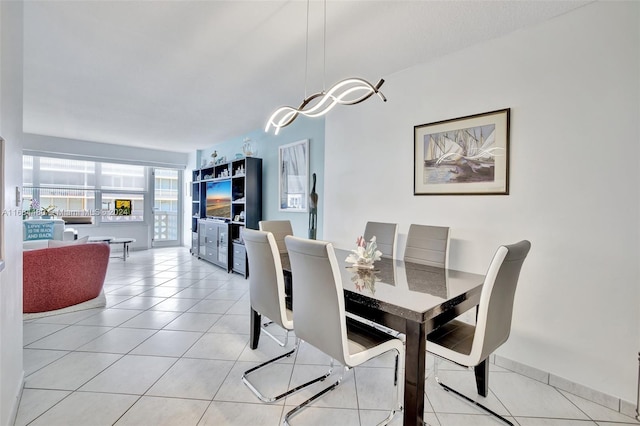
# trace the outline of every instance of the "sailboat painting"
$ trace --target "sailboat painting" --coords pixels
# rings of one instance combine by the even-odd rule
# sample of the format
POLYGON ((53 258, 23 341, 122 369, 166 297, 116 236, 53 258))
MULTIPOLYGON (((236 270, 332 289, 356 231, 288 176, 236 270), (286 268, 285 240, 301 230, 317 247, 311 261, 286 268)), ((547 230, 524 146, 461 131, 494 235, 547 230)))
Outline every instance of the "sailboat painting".
POLYGON ((509 127, 510 109, 496 111, 422 125, 414 127, 414 195, 453 195, 508 194, 508 169, 509 127))

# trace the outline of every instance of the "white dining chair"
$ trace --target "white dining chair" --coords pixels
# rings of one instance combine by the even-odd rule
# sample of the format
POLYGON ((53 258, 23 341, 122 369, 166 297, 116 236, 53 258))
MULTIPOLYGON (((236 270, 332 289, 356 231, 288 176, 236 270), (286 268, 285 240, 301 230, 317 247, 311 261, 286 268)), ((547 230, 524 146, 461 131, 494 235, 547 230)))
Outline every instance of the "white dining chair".
POLYGON ((259 230, 271 232, 275 239, 278 249, 280 253, 286 253, 287 251, 284 241, 285 236, 289 235, 293 235, 293 232, 291 222, 288 220, 272 220, 268 221, 259 221, 259 230))
POLYGON ((392 409, 389 415, 381 424, 387 424, 401 408, 399 404, 402 386, 399 377, 404 359, 404 346, 401 340, 364 324, 346 317, 345 310, 344 292, 338 263, 332 243, 287 236, 285 239, 290 259, 293 281, 293 314, 296 336, 331 357, 331 366, 335 359, 345 367, 337 381, 286 413, 283 424, 288 425, 291 418, 321 396, 335 389, 341 382, 346 371, 386 352, 394 351, 396 356, 395 360, 394 383, 396 390, 392 409))
MULTIPOLYGON (((476 382, 478 395, 486 397, 488 392, 488 357, 509 338, 515 293, 522 265, 531 247, 530 241, 524 240, 514 244, 500 246, 493 257, 484 281, 478 306, 475 325, 454 319, 427 335, 427 351, 442 359, 447 360, 459 365, 475 369, 477 377, 485 378, 476 382)), ((453 393, 479 407, 511 426, 511 422, 487 407, 443 383, 437 375, 437 359, 434 366, 436 380, 444 389, 453 393)))
POLYGON ((397 223, 372 222, 368 221, 365 227, 364 236, 365 241, 370 241, 373 236, 375 236, 378 250, 382 252, 382 257, 391 258, 395 258, 397 235, 397 223))
MULTIPOLYGON (((275 239, 279 253, 283 254, 288 253, 283 239, 288 235, 293 235, 292 226, 290 220, 271 220, 269 221, 258 221, 259 230, 264 231, 271 232, 275 239)), ((264 330, 274 323, 270 321, 267 321, 262 324, 264 330)), ((282 342, 278 341, 281 346, 283 346, 282 342)))
MULTIPOLYGON (((289 333, 294 327, 291 310, 286 309, 283 271, 277 246, 273 235, 268 232, 246 229, 244 233, 244 240, 251 273, 249 277, 250 299, 251 308, 260 314, 266 316, 286 331, 285 346, 287 342, 289 333)), ((264 396, 248 378, 251 374, 279 360, 293 355, 300 344, 297 340, 293 349, 244 372, 242 379, 243 383, 261 400, 265 402, 273 402, 292 394, 312 384, 325 379, 331 374, 332 370, 321 376, 273 397, 264 396)), ((261 326, 260 330, 280 344, 279 340, 261 326)))
POLYGON ((408 232, 404 255, 404 261, 426 265, 440 267, 447 267, 448 263, 449 237, 449 227, 433 226, 411 224, 408 232))

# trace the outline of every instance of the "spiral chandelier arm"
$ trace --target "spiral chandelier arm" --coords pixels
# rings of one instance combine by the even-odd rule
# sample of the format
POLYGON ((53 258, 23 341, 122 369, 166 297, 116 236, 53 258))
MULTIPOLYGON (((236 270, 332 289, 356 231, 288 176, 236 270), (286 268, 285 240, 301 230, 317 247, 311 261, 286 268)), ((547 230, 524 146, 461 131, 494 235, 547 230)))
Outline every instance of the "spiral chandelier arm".
POLYGON ((289 106, 280 107, 272 114, 267 123, 265 130, 267 133, 272 126, 275 130, 276 136, 280 129, 289 125, 300 115, 315 118, 326 114, 337 105, 354 105, 364 101, 370 97, 375 93, 386 103, 386 99, 379 89, 385 81, 382 78, 375 86, 363 79, 359 78, 348 78, 337 83, 330 88, 326 93, 322 92, 316 93, 304 99, 298 108, 294 108, 289 106), (349 96, 361 92, 365 92, 360 95, 352 98, 349 96))

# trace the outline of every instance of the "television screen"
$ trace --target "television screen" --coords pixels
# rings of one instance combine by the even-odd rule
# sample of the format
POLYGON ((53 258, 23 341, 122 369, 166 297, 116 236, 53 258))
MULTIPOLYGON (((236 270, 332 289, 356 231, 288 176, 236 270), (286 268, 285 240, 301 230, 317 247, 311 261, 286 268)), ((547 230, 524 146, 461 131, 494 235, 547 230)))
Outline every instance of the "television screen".
POLYGON ((206 216, 209 217, 231 219, 231 197, 232 193, 231 188, 231 180, 222 180, 224 181, 207 182, 206 191, 206 216))

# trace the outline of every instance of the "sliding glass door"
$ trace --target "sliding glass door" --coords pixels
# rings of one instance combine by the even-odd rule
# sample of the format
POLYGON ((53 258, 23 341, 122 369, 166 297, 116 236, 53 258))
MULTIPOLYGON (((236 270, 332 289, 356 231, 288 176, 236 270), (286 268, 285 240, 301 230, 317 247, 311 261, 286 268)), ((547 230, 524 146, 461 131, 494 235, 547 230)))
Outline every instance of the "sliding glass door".
POLYGON ((152 247, 173 246, 182 244, 180 229, 181 231, 182 214, 180 189, 182 186, 182 174, 179 170, 171 169, 154 168, 152 173, 153 177, 153 235, 152 247))

